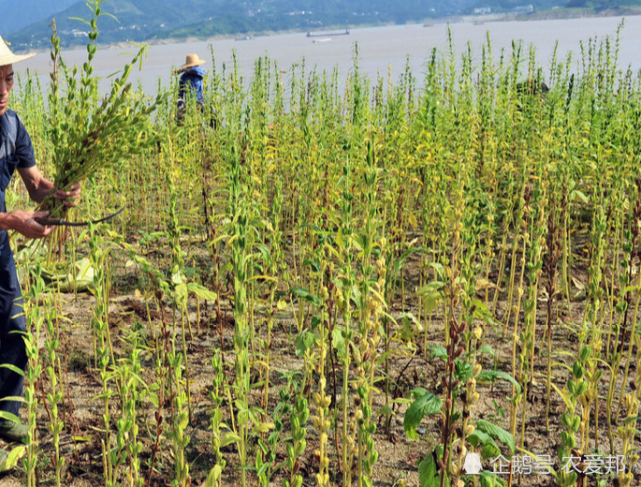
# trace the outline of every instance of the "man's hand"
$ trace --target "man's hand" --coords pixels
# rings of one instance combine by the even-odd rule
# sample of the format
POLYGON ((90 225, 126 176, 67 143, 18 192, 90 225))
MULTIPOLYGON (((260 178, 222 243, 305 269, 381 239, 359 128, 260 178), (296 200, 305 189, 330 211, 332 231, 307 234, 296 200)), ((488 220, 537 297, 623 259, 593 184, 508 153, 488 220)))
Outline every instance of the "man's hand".
POLYGON ((32 166, 28 168, 18 168, 18 171, 23 180, 28 191, 31 199, 37 203, 42 203, 47 196, 51 196, 56 199, 60 200, 64 200, 64 205, 70 207, 76 205, 75 199, 80 195, 81 189, 80 183, 72 184, 67 191, 54 188, 54 183, 44 177, 36 166, 32 166))
POLYGON ((77 200, 81 193, 81 183, 77 183, 70 186, 68 191, 64 191, 58 188, 53 195, 53 198, 60 200, 63 200, 63 204, 68 207, 75 207, 77 204, 77 200))
POLYGON ((48 211, 43 211, 37 212, 31 211, 17 210, 5 214, 4 223, 7 229, 12 229, 17 231, 28 238, 42 238, 50 234, 54 228, 53 226, 45 226, 41 225, 34 220, 34 218, 45 218, 50 215, 48 211))

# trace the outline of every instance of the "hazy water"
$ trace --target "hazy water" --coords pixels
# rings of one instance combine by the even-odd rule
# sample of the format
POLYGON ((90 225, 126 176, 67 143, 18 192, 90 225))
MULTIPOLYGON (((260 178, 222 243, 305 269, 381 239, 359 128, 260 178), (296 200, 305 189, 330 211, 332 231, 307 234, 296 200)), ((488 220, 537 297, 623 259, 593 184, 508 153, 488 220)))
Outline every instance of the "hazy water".
MULTIPOLYGON (((447 24, 435 24, 430 26, 412 25, 352 29, 350 35, 321 37, 332 40, 316 44, 303 33, 298 33, 259 37, 242 41, 227 39, 150 46, 142 71, 134 70, 132 80, 140 79, 146 93, 155 93, 159 82, 166 85, 170 82, 172 68, 183 64, 186 54, 194 52, 209 62, 203 66, 211 70, 210 45, 213 46, 216 69, 220 70, 223 64, 230 68, 234 51, 241 74, 251 76, 255 60, 264 55, 276 60, 281 70, 289 70, 292 65, 305 59, 307 72, 314 66, 321 70, 331 70, 337 67, 342 78, 351 70, 354 43, 358 43, 360 70, 375 79, 379 74, 386 78, 389 70, 395 82, 404 70, 408 57, 413 74, 418 76, 422 73, 433 48, 445 50, 447 46, 447 24)), ((596 36, 602 40, 608 35, 614 40, 621 17, 519 22, 494 21, 481 23, 463 22, 450 24, 456 50, 462 52, 470 42, 475 60, 480 60, 482 47, 489 32, 496 60, 504 48, 509 54, 513 40, 523 40, 526 46, 535 45, 538 61, 546 74, 555 45, 558 40, 558 53, 562 60, 569 51, 573 51, 576 64, 580 54, 580 43, 596 36)), ((622 34, 619 60, 622 67, 632 66, 635 72, 641 68, 639 49, 641 45, 641 15, 626 18, 622 34)), ((130 57, 122 54, 135 52, 134 46, 125 48, 100 48, 94 61, 94 74, 105 77, 121 68, 130 57)), ((37 71, 43 83, 48 83, 50 58, 48 53, 38 53, 35 58, 16 65, 17 71, 22 72, 27 68, 37 71)), ((84 49, 62 53, 67 64, 82 64, 86 56, 84 49)))

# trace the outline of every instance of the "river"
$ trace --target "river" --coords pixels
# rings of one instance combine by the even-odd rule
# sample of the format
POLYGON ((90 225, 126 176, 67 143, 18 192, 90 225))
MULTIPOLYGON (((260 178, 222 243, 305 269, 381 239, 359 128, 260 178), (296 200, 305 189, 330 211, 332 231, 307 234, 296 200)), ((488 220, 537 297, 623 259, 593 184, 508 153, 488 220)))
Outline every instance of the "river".
MULTIPOLYGON (((315 65, 320 71, 338 68, 340 77, 345 77, 353 65, 353 49, 357 42, 359 53, 359 69, 374 79, 379 75, 387 77, 389 72, 394 82, 402 74, 408 61, 414 75, 421 76, 433 48, 443 52, 447 49, 447 23, 424 25, 419 24, 351 29, 349 35, 322 35, 308 38, 305 33, 291 33, 257 37, 246 40, 223 39, 151 45, 141 71, 133 70, 132 79, 139 80, 146 93, 155 93, 159 83, 167 85, 170 80, 172 69, 184 63, 186 54, 195 52, 208 61, 203 67, 212 69, 211 46, 217 71, 224 66, 230 68, 234 52, 239 69, 246 79, 252 75, 254 61, 265 54, 277 62, 280 69, 286 71, 304 59, 308 71, 315 65)), ((526 47, 534 44, 538 61, 546 74, 555 46, 558 41, 558 54, 562 59, 571 51, 576 64, 580 54, 580 43, 596 37, 603 40, 608 35, 614 40, 618 26, 623 19, 616 17, 558 20, 524 21, 468 21, 449 24, 457 53, 465 50, 470 42, 475 60, 481 60, 481 47, 489 34, 495 60, 499 57, 501 49, 510 52, 512 40, 522 40, 526 47)), ((641 67, 639 48, 641 44, 641 16, 626 17, 620 45, 619 64, 623 69, 631 66, 636 73, 641 67)), ((105 78, 122 67, 136 49, 132 46, 124 47, 99 47, 94 63, 94 73, 105 78)), ((43 83, 48 83, 50 66, 49 52, 42 52, 15 67, 20 74, 28 69, 37 73, 43 83)), ((63 57, 68 65, 82 65, 86 56, 84 48, 63 52, 63 57)), ((103 89, 108 84, 104 80, 101 85, 103 89)))

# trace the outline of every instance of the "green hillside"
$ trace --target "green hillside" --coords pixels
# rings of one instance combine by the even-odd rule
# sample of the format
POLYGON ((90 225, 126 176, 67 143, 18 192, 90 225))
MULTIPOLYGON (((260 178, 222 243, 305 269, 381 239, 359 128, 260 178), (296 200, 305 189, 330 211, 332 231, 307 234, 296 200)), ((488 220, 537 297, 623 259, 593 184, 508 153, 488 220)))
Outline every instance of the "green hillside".
POLYGON ((533 10, 540 10, 551 9, 555 7, 564 7, 568 0, 539 0, 535 1, 527 0, 481 0, 472 7, 475 8, 490 7, 493 12, 509 12, 527 7, 531 5, 533 10))
MULTIPOLYGON (((407 0, 398 3, 385 0, 267 0, 186 0, 179 2, 160 2, 156 0, 114 0, 104 4, 103 9, 117 17, 118 21, 104 15, 100 20, 100 41, 104 43, 120 42, 129 40, 140 41, 177 37, 244 34, 296 29, 305 30, 364 24, 404 23, 442 16, 464 13, 475 0, 455 0, 445 3, 438 0, 407 0)), ((82 33, 85 25, 69 17, 86 17, 89 11, 82 0, 57 15, 56 20, 63 45, 81 44, 86 41, 82 33)), ((48 45, 50 34, 49 19, 35 23, 10 37, 15 47, 36 48, 48 45)))
MULTIPOLYGON (((622 7, 641 6, 641 0, 454 0, 447 2, 436 0, 405 0, 401 3, 381 0, 184 0, 177 2, 151 0, 112 0, 103 4, 103 10, 115 16, 118 20, 106 15, 100 18, 100 43, 116 43, 126 41, 146 41, 158 39, 195 37, 204 38, 219 35, 243 35, 288 30, 317 30, 343 28, 348 26, 416 22, 447 16, 474 14, 486 9, 492 13, 509 13, 526 16, 554 9, 556 16, 563 16, 566 9, 582 9, 582 15, 622 7)), ((83 0, 56 15, 58 30, 63 46, 80 45, 86 42, 85 25, 72 17, 86 17, 89 12, 83 0)), ((51 18, 33 24, 7 37, 17 49, 43 48, 49 45, 51 18)), ((45 2, 48 0, 25 0, 29 2, 45 2)), ((4 20, 0 19, 0 29, 4 20)))
POLYGON ((588 0, 570 0, 566 6, 570 8, 591 8, 598 11, 615 8, 637 6, 641 6, 641 0, 615 0, 617 1, 599 0, 594 1, 588 0))
POLYGON ((607 10, 614 10, 627 7, 641 6, 641 0, 480 0, 471 7, 470 11, 481 8, 490 8, 492 13, 521 13, 525 14, 539 12, 552 9, 561 10, 581 8, 586 10, 586 14, 595 14, 607 10))

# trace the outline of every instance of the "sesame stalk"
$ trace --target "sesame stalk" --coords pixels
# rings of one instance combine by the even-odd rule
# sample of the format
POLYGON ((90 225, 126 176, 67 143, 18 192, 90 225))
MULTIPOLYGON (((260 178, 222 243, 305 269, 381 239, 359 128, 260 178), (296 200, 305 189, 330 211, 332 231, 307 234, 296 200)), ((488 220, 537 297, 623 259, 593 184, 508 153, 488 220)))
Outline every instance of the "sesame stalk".
MULTIPOLYGON (((98 102, 98 78, 94 76, 92 62, 97 50, 96 41, 98 34, 97 19, 104 14, 101 9, 101 0, 86 3, 93 14, 89 21, 78 19, 90 26, 87 48, 87 60, 82 67, 80 81, 76 77, 78 67, 68 68, 61 57, 60 42, 54 23, 53 28, 51 57, 53 64, 49 97, 50 113, 49 133, 53 146, 50 157, 56 172, 54 182, 56 188, 67 190, 73 185, 89 179, 99 171, 139 152, 142 145, 138 127, 145 124, 163 96, 159 94, 153 103, 147 104, 145 100, 132 94, 128 78, 135 63, 141 63, 147 49, 146 45, 140 46, 130 63, 126 64, 118 77, 112 82, 110 92, 98 102)), ((40 205, 38 209, 51 211, 51 217, 65 217, 69 208, 60 200, 55 200, 51 193, 40 205)))

